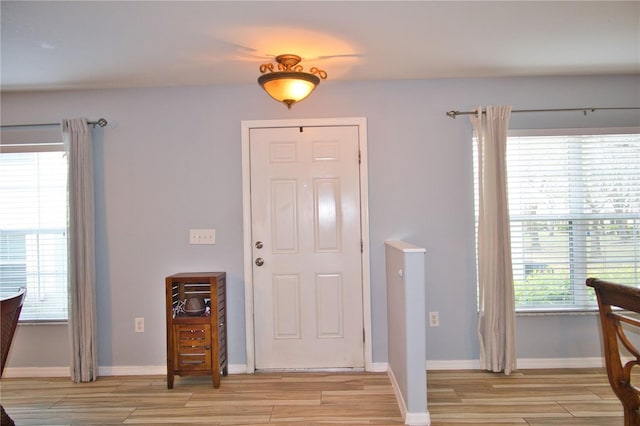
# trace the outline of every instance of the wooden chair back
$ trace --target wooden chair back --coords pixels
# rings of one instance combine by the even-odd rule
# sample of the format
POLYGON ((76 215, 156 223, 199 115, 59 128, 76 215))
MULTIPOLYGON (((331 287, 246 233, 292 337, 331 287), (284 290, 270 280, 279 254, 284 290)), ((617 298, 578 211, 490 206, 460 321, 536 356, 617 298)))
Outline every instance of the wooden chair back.
POLYGON ((20 288, 8 297, 0 299, 0 321, 1 335, 0 346, 1 358, 0 377, 4 369, 10 346, 13 338, 26 293, 26 288, 20 288))
POLYGON ((594 278, 588 278, 586 282, 587 286, 594 288, 597 297, 603 338, 606 369, 610 384, 614 392, 622 403, 624 410, 624 426, 640 426, 640 389, 631 382, 631 372, 633 367, 640 364, 640 353, 628 338, 622 326, 640 328, 640 320, 626 313, 640 313, 640 288, 636 288, 604 281, 594 278), (623 362, 620 351, 619 342, 626 348, 634 359, 623 362))

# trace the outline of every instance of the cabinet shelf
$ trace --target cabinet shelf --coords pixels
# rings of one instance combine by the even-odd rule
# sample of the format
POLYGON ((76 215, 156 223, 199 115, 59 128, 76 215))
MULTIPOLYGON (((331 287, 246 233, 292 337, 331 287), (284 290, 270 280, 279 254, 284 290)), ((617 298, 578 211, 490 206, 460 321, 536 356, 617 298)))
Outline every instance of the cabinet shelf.
POLYGON ((201 315, 197 316, 185 315, 178 315, 173 318, 173 323, 209 323, 211 319, 209 315, 201 315))

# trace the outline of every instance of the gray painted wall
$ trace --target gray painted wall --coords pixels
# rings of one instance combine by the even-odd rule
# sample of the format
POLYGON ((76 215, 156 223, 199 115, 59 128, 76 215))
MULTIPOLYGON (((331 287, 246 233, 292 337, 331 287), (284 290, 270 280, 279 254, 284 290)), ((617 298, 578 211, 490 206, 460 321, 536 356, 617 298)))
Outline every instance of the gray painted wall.
MULTIPOLYGON (((425 250, 404 241, 385 241, 385 258, 387 285, 388 346, 388 369, 395 379, 403 400, 403 405, 406 409, 405 422, 410 417, 423 417, 426 421, 427 411, 427 378, 424 366, 426 357, 426 332, 425 289, 425 250)), ((406 424, 420 424, 410 422, 406 424)))
MULTIPOLYGON (((368 131, 373 362, 387 361, 386 297, 384 259, 384 240, 407 240, 426 249, 427 311, 440 311, 440 328, 427 328, 427 360, 477 360, 471 128, 466 117, 446 118, 445 111, 452 109, 468 110, 480 105, 511 104, 516 109, 594 106, 638 106, 640 97, 640 76, 605 76, 597 77, 562 77, 340 82, 326 80, 311 97, 289 111, 269 98, 256 84, 229 86, 1 94, 1 123, 51 122, 67 117, 107 118, 112 126, 95 134, 96 177, 99 364, 103 366, 164 366, 165 347, 163 278, 179 271, 224 270, 228 275, 229 363, 245 363, 240 120, 339 117, 367 117, 368 131), (208 227, 216 228, 216 246, 189 246, 187 229, 208 227), (134 333, 134 317, 145 317, 145 333, 134 333)), ((519 316, 517 323, 517 351, 520 358, 592 357, 601 355, 596 316, 556 316, 519 316)), ((8 367, 67 366, 66 331, 61 326, 19 326, 8 367)), ((640 126, 639 112, 596 112, 592 113, 513 114, 510 128, 640 126)))

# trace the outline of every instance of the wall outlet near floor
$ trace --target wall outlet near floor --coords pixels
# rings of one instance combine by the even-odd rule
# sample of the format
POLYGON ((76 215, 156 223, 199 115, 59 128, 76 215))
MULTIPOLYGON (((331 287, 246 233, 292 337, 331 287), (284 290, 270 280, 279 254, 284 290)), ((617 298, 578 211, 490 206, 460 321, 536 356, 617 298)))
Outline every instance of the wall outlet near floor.
POLYGON ((439 327, 440 323, 439 322, 439 312, 435 311, 433 312, 429 312, 429 326, 432 327, 439 327))
POLYGON ((207 244, 211 245, 215 244, 215 229, 189 229, 189 240, 190 244, 207 244))
POLYGON ((144 318, 140 317, 136 317, 134 321, 135 325, 135 332, 137 333, 144 332, 144 318))

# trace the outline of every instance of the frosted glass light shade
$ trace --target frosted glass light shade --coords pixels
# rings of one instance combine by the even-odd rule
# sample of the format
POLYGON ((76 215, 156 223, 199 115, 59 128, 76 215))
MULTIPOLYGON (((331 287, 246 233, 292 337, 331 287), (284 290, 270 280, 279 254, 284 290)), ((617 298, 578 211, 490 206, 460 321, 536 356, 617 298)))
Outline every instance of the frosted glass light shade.
POLYGON ((277 101, 286 104, 289 109, 294 104, 304 99, 313 91, 320 81, 319 77, 305 72, 274 72, 262 75, 258 78, 258 82, 269 95, 277 101))

